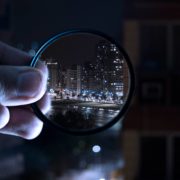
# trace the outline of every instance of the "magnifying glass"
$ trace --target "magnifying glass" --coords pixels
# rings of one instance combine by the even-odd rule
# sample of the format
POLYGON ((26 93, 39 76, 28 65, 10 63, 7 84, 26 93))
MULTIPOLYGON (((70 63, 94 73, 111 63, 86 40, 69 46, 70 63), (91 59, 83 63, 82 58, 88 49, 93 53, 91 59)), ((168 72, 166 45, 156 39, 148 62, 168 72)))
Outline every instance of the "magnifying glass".
POLYGON ((46 62, 49 72, 49 76, 47 86, 47 92, 51 98, 52 106, 51 113, 43 114, 37 104, 35 103, 31 105, 36 115, 45 123, 52 125, 58 129, 65 132, 76 135, 85 135, 99 132, 108 128, 115 124, 117 121, 122 120, 130 104, 133 95, 134 87, 134 74, 132 65, 127 54, 124 50, 115 40, 103 33, 92 30, 71 30, 59 34, 53 37, 43 44, 33 58, 31 64, 32 67, 36 67, 38 61, 40 60, 46 62))

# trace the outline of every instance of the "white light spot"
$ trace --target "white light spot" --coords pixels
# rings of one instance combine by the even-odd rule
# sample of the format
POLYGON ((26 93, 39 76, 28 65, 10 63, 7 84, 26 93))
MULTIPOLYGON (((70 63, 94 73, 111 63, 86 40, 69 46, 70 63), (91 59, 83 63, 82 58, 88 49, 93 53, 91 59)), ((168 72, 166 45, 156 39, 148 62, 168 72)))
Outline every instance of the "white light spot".
POLYGON ((92 147, 92 151, 95 153, 99 153, 101 151, 101 147, 99 145, 95 145, 92 147))

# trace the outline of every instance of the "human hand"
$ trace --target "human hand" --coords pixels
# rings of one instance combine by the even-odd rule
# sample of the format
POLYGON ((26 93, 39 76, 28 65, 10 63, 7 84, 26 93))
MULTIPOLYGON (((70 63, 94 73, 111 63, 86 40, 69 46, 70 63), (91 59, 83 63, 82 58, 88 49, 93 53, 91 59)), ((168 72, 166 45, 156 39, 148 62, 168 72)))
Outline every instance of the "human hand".
POLYGON ((26 53, 9 46, 1 42, 0 43, 0 133, 12 135, 19 136, 26 139, 33 139, 39 135, 42 129, 43 125, 42 121, 39 120, 33 112, 29 104, 36 102, 43 113, 47 113, 50 108, 50 100, 47 94, 45 93, 46 89, 46 85, 48 74, 47 66, 43 63, 39 61, 36 68, 28 67, 31 61, 32 57, 26 53))

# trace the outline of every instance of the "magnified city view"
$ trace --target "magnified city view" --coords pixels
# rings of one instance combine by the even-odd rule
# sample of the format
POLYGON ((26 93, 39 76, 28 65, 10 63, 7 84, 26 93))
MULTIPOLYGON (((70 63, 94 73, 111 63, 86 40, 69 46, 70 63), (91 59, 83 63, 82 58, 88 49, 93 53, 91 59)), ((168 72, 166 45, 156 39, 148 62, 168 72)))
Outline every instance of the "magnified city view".
POLYGON ((128 94, 129 73, 126 61, 116 45, 96 35, 82 34, 84 35, 73 35, 60 39, 45 50, 41 58, 45 60, 49 70, 49 76, 47 89, 48 93, 52 100, 52 110, 48 115, 49 118, 57 124, 66 128, 77 130, 90 129, 100 127, 106 124, 117 116, 126 100, 127 92, 128 94))

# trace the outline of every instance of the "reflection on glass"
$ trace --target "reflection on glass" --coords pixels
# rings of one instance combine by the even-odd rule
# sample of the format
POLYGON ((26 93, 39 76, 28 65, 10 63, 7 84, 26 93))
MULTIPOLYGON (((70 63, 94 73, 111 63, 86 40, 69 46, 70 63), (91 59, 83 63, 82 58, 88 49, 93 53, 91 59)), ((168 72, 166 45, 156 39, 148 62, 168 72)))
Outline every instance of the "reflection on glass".
POLYGON ((117 46, 108 41, 102 37, 97 35, 85 33, 79 33, 81 34, 68 35, 59 39, 49 46, 42 54, 40 58, 44 60, 48 66, 49 72, 48 86, 47 89, 48 93, 52 99, 52 112, 48 115, 51 120, 64 127, 74 129, 89 129, 103 126, 114 118, 120 111, 126 99, 128 91, 129 77, 129 73, 126 61, 117 46))

